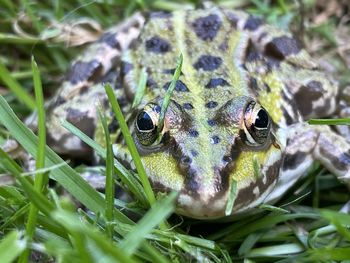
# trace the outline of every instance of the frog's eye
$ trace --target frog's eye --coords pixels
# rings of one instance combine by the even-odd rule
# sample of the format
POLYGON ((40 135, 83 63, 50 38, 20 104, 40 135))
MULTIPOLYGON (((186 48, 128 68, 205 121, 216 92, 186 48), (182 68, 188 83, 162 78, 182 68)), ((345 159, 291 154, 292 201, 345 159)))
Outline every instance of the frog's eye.
POLYGON ((270 129, 270 118, 266 110, 261 106, 255 102, 250 102, 247 106, 244 115, 244 123, 247 133, 246 132, 247 138, 250 144, 258 144, 260 145, 265 143, 269 135, 270 129))
POLYGON ((159 113, 151 107, 147 107, 141 111, 138 115, 136 119, 135 124, 136 135, 140 143, 145 146, 148 146, 154 143, 157 137, 157 124, 159 116, 159 113))

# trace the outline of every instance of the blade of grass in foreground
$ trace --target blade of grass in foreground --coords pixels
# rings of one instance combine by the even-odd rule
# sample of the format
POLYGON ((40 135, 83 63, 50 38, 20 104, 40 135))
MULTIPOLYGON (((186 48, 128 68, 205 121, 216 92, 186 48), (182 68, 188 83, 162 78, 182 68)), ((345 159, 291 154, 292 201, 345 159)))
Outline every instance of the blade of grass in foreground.
POLYGON ((133 228, 126 236, 124 240, 121 242, 121 246, 124 250, 129 255, 133 254, 138 247, 142 242, 148 233, 149 233, 158 225, 170 215, 175 209, 175 200, 177 195, 174 191, 162 200, 158 201, 151 209, 133 228))
MULTIPOLYGON (((89 209, 96 213, 104 213, 105 206, 104 201, 100 194, 94 189, 73 169, 67 164, 66 165, 51 171, 50 177, 57 181, 61 185, 79 201, 89 209)), ((11 134, 30 154, 35 156, 38 143, 38 139, 18 118, 14 113, 4 98, 0 95, 0 118, 0 122, 8 129, 11 134)), ((48 147, 46 147, 45 162, 46 166, 48 167, 65 162, 55 153, 55 152, 48 147)), ((121 213, 116 213, 116 218, 122 222, 127 223, 131 223, 131 220, 121 213)))
POLYGON ((101 108, 99 106, 98 112, 99 118, 102 123, 103 128, 105 137, 106 145, 106 178, 105 189, 106 209, 105 214, 107 222, 106 231, 108 236, 112 241, 113 233, 113 226, 112 226, 114 206, 114 202, 115 186, 113 178, 114 164, 113 158, 114 158, 113 154, 112 145, 107 123, 106 117, 103 113, 101 108))
MULTIPOLYGON (((69 232, 73 234, 72 236, 73 242, 79 242, 83 241, 79 239, 79 237, 90 238, 98 248, 106 254, 110 256, 117 262, 138 262, 133 258, 125 253, 120 247, 119 245, 114 242, 110 242, 101 232, 91 225, 83 224, 78 216, 63 210, 58 210, 53 213, 54 219, 62 223, 69 232)), ((92 253, 91 251, 87 251, 88 247, 85 247, 86 253, 92 253)))
POLYGON ((14 262, 14 261, 20 253, 24 250, 25 246, 24 240, 23 242, 19 240, 20 236, 18 232, 14 231, 15 232, 11 232, 5 236, 2 240, 0 244, 0 248, 1 262, 4 263, 9 263, 14 262))
POLYGON ((350 125, 350 118, 339 118, 337 119, 310 119, 308 122, 309 124, 314 125, 350 125))
POLYGON ((36 104, 34 100, 23 88, 11 75, 11 74, 4 65, 0 62, 0 78, 7 86, 17 97, 17 98, 25 104, 29 109, 33 110, 36 108, 36 104))
MULTIPOLYGON (((32 56, 31 66, 32 64, 33 80, 34 84, 35 96, 37 104, 38 120, 38 138, 39 140, 36 157, 36 169, 40 169, 44 168, 45 164, 45 155, 46 137, 45 116, 44 101, 41 82, 39 69, 33 57, 32 56)), ((34 233, 37 220, 38 212, 38 208, 33 204, 31 204, 29 212, 28 219, 26 227, 26 236, 28 240, 32 240, 34 233)), ((34 186, 37 191, 42 192, 43 189, 48 181, 46 174, 42 173, 37 173, 35 176, 34 186)), ((19 262, 28 262, 29 253, 31 252, 27 248, 20 257, 19 262)))
POLYGON ((149 181, 142 163, 138 152, 136 146, 130 133, 128 127, 122 114, 122 112, 114 94, 112 87, 107 83, 105 87, 106 92, 116 118, 119 124, 125 141, 127 145, 136 167, 139 176, 145 192, 149 203, 152 206, 155 202, 155 197, 149 181))
POLYGON ((159 124, 157 128, 158 140, 162 139, 161 138, 160 134, 163 129, 164 123, 165 114, 167 110, 172 94, 176 86, 176 84, 181 74, 181 72, 183 61, 183 56, 184 55, 180 54, 175 71, 173 75, 172 80, 164 97, 161 107, 161 109, 159 117, 159 124))

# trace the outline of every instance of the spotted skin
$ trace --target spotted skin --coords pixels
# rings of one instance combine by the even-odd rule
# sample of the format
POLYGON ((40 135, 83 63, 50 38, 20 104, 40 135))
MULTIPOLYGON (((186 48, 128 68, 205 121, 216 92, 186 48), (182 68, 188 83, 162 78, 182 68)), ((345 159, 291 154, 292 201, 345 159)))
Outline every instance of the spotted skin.
MULTIPOLYGON (((201 10, 184 10, 171 13, 162 12, 152 13, 144 17, 139 14, 107 32, 73 63, 65 81, 55 97, 48 104, 49 113, 48 128, 52 146, 61 153, 80 152, 83 156, 87 151, 86 146, 59 125, 58 119, 64 118, 71 121, 97 140, 103 142, 102 129, 98 122, 95 104, 100 103, 107 113, 110 133, 118 133, 119 126, 112 115, 103 91, 103 83, 110 82, 129 121, 131 130, 146 170, 155 191, 178 191, 177 212, 186 216, 203 219, 218 218, 229 215, 233 216, 253 210, 262 203, 274 203, 307 169, 313 160, 318 160, 344 182, 349 183, 350 145, 346 140, 326 127, 306 125, 304 121, 312 117, 324 117, 335 113, 337 104, 336 97, 338 91, 336 83, 322 72, 296 39, 290 33, 265 24, 262 19, 241 11, 222 9, 215 5, 201 10), (143 131, 137 117, 141 112, 147 128, 158 126, 160 107, 171 81, 180 52, 183 56, 183 65, 166 113, 160 143, 153 140, 155 130, 143 131), (147 73, 146 92, 136 110, 130 106, 137 89, 140 73, 145 69, 147 73), (229 213, 225 214, 227 200, 234 184, 237 188, 234 205, 229 213), (261 110, 269 114, 268 120, 257 120, 261 110), (259 130, 262 124, 267 126, 259 130)), ((126 163, 124 146, 120 143, 117 158, 126 163)), ((118 144, 122 141, 115 136, 118 144)))

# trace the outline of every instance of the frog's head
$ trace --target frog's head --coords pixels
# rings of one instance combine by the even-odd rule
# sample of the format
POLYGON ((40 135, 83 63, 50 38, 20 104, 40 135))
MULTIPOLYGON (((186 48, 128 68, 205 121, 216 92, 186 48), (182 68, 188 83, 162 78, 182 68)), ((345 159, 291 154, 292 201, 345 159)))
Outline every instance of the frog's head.
POLYGON ((274 131, 274 125, 267 111, 251 97, 243 96, 231 99, 214 109, 210 107, 199 108, 200 102, 196 102, 180 105, 173 100, 169 104, 165 117, 161 134, 157 134, 158 130, 161 101, 148 104, 139 112, 135 120, 135 128, 134 137, 144 165, 155 191, 175 191, 179 192, 177 213, 197 218, 215 218, 224 217, 228 199, 234 197, 234 206, 230 214, 239 212, 259 204, 271 190, 277 181, 282 155, 282 150, 274 131))

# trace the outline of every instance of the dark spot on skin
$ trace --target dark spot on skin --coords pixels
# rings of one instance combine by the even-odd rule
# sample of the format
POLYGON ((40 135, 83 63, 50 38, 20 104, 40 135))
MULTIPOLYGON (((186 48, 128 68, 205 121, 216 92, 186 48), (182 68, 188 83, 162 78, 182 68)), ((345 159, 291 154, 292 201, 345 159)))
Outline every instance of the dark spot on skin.
POLYGON ((193 196, 196 195, 200 187, 200 184, 197 182, 196 177, 196 173, 194 170, 190 169, 189 170, 185 179, 185 187, 189 194, 193 196))
POLYGON ((121 50, 120 44, 116 38, 117 34, 116 33, 106 32, 107 33, 103 34, 99 40, 99 42, 105 43, 111 47, 114 48, 121 50))
POLYGON ((228 47, 228 43, 226 39, 223 41, 224 42, 219 45, 219 49, 225 52, 226 50, 227 52, 228 47))
POLYGON ((77 61, 71 68, 67 76, 68 80, 74 85, 78 83, 79 82, 97 78, 98 73, 100 73, 101 66, 100 62, 96 60, 91 60, 93 61, 87 62, 77 61))
POLYGON ((198 137, 199 136, 199 132, 196 130, 189 130, 189 135, 192 137, 198 137))
POLYGON ((161 107, 159 105, 155 105, 153 108, 153 109, 156 113, 160 113, 161 111, 161 107))
POLYGON ((108 126, 109 133, 115 133, 119 128, 119 124, 117 120, 115 119, 117 118, 113 118, 111 122, 108 126))
MULTIPOLYGON (((176 69, 174 68, 172 69, 167 69, 163 70, 163 73, 166 74, 173 75, 175 73, 176 69)), ((180 72, 180 76, 184 75, 182 71, 180 72)))
POLYGON ((265 50, 264 53, 268 56, 269 56, 282 60, 286 57, 293 54, 297 54, 301 50, 301 46, 299 42, 294 38, 286 36, 283 36, 275 38, 265 46, 265 50))
POLYGON ((197 70, 201 69, 205 71, 212 71, 219 68, 222 63, 222 59, 219 57, 207 55, 202 55, 198 60, 198 61, 192 66, 197 70))
POLYGON ((218 103, 214 101, 209 101, 209 102, 205 104, 205 107, 210 109, 214 108, 218 106, 218 103))
POLYGON ((250 62, 259 60, 260 58, 261 60, 261 53, 260 53, 250 39, 247 47, 246 52, 246 53, 245 57, 246 61, 250 62))
POLYGON ((283 115, 285 119, 287 125, 290 125, 294 123, 294 119, 290 115, 284 108, 283 111, 283 115))
POLYGON ((205 87, 210 89, 211 88, 215 88, 219 86, 227 86, 230 84, 227 81, 222 78, 212 78, 214 79, 210 79, 208 83, 207 83, 205 87))
POLYGON ((232 144, 230 152, 230 156, 225 156, 224 155, 223 160, 226 164, 222 169, 218 169, 215 173, 218 178, 215 184, 215 188, 219 191, 213 199, 214 200, 219 198, 228 190, 229 186, 229 181, 230 175, 236 164, 236 161, 241 152, 242 147, 238 146, 241 142, 240 141, 236 139, 234 143, 232 144))
POLYGON ((132 64, 128 62, 123 61, 121 67, 121 71, 123 75, 125 75, 129 73, 133 68, 133 64, 132 64))
MULTIPOLYGON (((189 90, 185 84, 180 80, 177 80, 175 87, 175 91, 182 92, 189 92, 189 90)), ((168 90, 169 86, 170 86, 171 82, 167 82, 163 87, 163 89, 168 90)))
POLYGON ((88 113, 86 112, 81 112, 80 110, 72 108, 68 108, 67 111, 67 121, 70 122, 79 129, 91 138, 93 138, 95 129, 94 121, 93 118, 88 117, 88 113))
POLYGON ((220 28, 222 23, 218 15, 212 14, 205 17, 201 17, 196 19, 192 24, 192 28, 193 27, 196 34, 199 38, 205 41, 209 40, 213 40, 216 36, 220 28))
POLYGON ((150 76, 147 77, 146 86, 152 89, 157 89, 158 87, 158 85, 156 81, 150 76))
POLYGON ((174 74, 176 69, 175 68, 173 69, 167 69, 163 70, 164 75, 165 74, 169 74, 173 75, 174 74))
POLYGON ((215 135, 216 136, 211 137, 211 143, 214 144, 218 144, 220 142, 220 138, 219 137, 215 135))
POLYGON ((109 83, 114 89, 118 89, 121 88, 121 81, 120 72, 122 71, 113 69, 106 74, 102 77, 101 82, 102 83, 109 83))
POLYGON ((85 85, 81 87, 79 91, 79 94, 82 95, 86 93, 89 89, 90 88, 86 85, 85 85))
POLYGON ((207 122, 209 126, 212 126, 210 127, 217 125, 217 121, 212 119, 209 119, 207 122))
POLYGON ((312 101, 316 101, 322 97, 324 92, 323 88, 321 83, 317 81, 311 81, 305 86, 301 86, 295 95, 295 100, 298 108, 303 116, 306 116, 312 112, 313 108, 312 101))
POLYGON ((271 91, 271 89, 269 85, 265 83, 264 82, 264 87, 267 92, 270 93, 271 91))
POLYGON ((191 155, 194 157, 198 156, 198 152, 195 150, 191 150, 191 155))
POLYGON ((261 18, 253 16, 249 16, 249 17, 246 22, 244 26, 245 31, 246 30, 253 31, 260 27, 262 25, 263 21, 261 18))
POLYGON ((286 170, 292 170, 298 167, 304 160, 307 154, 304 152, 297 152, 294 154, 286 154, 284 158, 283 167, 282 169, 285 171, 286 170))
POLYGON ((149 39, 145 42, 146 50, 150 52, 159 53, 165 53, 171 50, 171 46, 168 41, 157 36, 155 36, 149 39))
POLYGON ((118 98, 117 99, 118 102, 120 107, 123 108, 129 105, 130 102, 129 101, 126 97, 123 96, 118 98))
POLYGON ((57 96, 51 107, 49 105, 50 109, 52 107, 54 108, 59 106, 66 102, 66 99, 63 97, 59 95, 60 96, 57 96))
POLYGON ((184 103, 183 105, 184 109, 190 110, 194 108, 192 104, 190 103, 184 103))
POLYGON ((250 79, 250 87, 254 90, 259 90, 259 88, 256 78, 250 77, 249 81, 250 79))
POLYGON ((273 71, 271 70, 277 68, 278 68, 280 64, 280 60, 270 57, 267 57, 265 58, 266 66, 269 72, 273 71))

